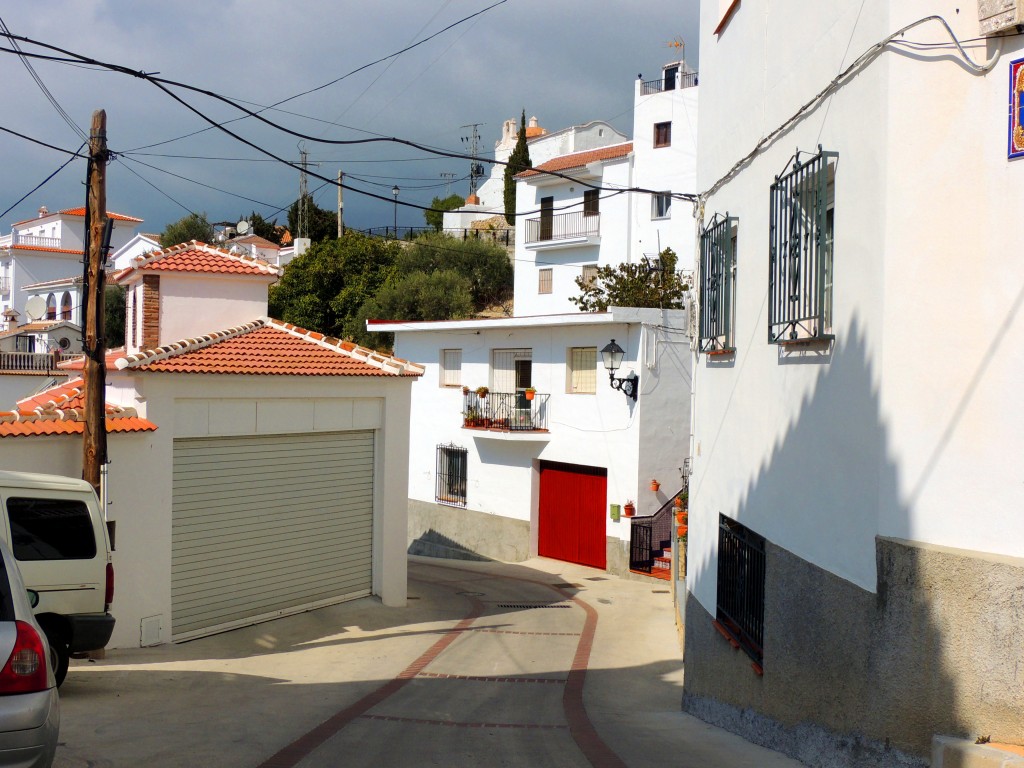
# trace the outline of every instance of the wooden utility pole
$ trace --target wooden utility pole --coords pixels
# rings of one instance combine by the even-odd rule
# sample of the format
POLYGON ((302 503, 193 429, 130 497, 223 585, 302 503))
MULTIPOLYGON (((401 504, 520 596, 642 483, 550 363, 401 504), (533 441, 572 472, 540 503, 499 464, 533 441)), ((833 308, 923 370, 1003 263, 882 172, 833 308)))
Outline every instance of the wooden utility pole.
POLYGON ((342 184, 343 180, 343 173, 339 168, 338 175, 338 179, 337 183, 338 189, 338 196, 337 200, 338 212, 338 238, 341 238, 344 234, 343 211, 343 188, 342 184))
POLYGON ((108 155, 106 144, 106 116, 104 110, 98 110, 92 115, 87 181, 84 282, 83 288, 84 362, 85 418, 83 452, 83 478, 92 485, 102 500, 101 470, 107 459, 107 440, 105 416, 104 270, 105 252, 109 235, 107 220, 105 186, 108 155))

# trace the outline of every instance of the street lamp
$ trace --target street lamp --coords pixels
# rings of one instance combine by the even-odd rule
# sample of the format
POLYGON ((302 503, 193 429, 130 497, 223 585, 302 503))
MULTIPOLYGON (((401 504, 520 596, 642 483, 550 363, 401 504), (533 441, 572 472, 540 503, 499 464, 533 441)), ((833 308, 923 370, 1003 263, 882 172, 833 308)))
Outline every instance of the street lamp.
POLYGON ((624 355, 624 350, 613 340, 601 350, 603 365, 609 373, 611 388, 622 391, 626 397, 638 400, 638 381, 636 373, 631 371, 627 377, 618 378, 614 375, 620 366, 624 355))
POLYGON ((395 236, 397 240, 397 202, 400 191, 399 187, 396 185, 394 185, 391 191, 394 197, 394 222, 395 236))

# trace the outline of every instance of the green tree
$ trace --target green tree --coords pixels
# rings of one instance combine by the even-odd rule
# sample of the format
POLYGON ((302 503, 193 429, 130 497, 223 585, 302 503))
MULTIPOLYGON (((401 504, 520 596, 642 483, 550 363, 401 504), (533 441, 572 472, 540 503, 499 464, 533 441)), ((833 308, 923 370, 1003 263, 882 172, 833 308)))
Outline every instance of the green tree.
POLYGON ((380 349, 392 349, 394 334, 366 331, 366 319, 408 320, 412 321, 461 319, 470 317, 474 311, 469 282, 465 277, 455 270, 448 269, 427 273, 418 271, 399 277, 382 288, 375 297, 367 301, 350 321, 346 329, 346 336, 358 343, 380 349))
POLYGON ((430 273, 443 270, 453 270, 467 279, 474 309, 480 311, 509 300, 512 296, 514 277, 512 263, 504 249, 490 241, 485 240, 456 238, 440 233, 429 233, 419 237, 400 253, 396 264, 398 273, 404 275, 420 272, 430 273))
POLYGON ((281 239, 281 232, 278 228, 276 219, 269 222, 262 216, 254 211, 248 216, 239 218, 246 220, 250 226, 249 232, 276 244, 280 245, 281 239))
POLYGON ((347 321, 355 315, 366 301, 374 296, 394 273, 394 265, 400 246, 396 241, 369 237, 350 230, 342 237, 315 243, 304 253, 289 263, 280 281, 269 290, 269 309, 271 315, 302 327, 337 337, 344 337, 347 321))
POLYGON ((516 186, 515 175, 533 166, 529 154, 526 137, 525 110, 524 108, 521 115, 521 121, 516 143, 504 169, 504 199, 505 217, 510 225, 514 225, 516 208, 516 186))
MULTIPOLYGON (((307 194, 306 199, 308 207, 308 231, 306 236, 314 243, 337 238, 337 216, 336 212, 323 209, 317 206, 314 201, 312 195, 307 194)), ((288 210, 288 226, 293 237, 298 237, 299 200, 296 200, 288 210)))
POLYGON ((105 344, 109 348, 124 346, 125 340, 126 291, 124 287, 120 285, 106 285, 104 299, 104 326, 105 344))
POLYGON ((670 247, 660 253, 660 267, 654 270, 646 263, 625 263, 614 266, 599 267, 595 278, 589 282, 582 277, 574 279, 581 292, 580 296, 569 299, 585 312, 604 312, 611 306, 624 307, 658 307, 668 309, 683 309, 685 296, 690 287, 676 271, 677 257, 670 247))
POLYGON ((175 222, 167 225, 160 237, 160 246, 166 248, 193 240, 197 240, 206 243, 212 243, 214 236, 214 230, 205 213, 191 213, 175 222))
POLYGON ((443 212, 453 210, 462 207, 465 203, 465 199, 457 194, 452 194, 443 199, 436 197, 433 198, 430 206, 431 210, 424 211, 424 217, 427 225, 433 227, 437 231, 441 231, 443 227, 443 212))

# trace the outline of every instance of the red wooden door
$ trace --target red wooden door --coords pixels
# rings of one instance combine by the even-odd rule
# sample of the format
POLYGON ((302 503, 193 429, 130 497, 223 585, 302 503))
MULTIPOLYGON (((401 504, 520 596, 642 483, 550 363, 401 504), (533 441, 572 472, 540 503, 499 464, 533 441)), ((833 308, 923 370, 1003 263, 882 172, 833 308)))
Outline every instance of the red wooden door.
POLYGON ((538 553, 543 556, 604 569, 606 565, 606 529, 605 516, 607 473, 606 469, 551 462, 541 462, 540 471, 539 534, 538 553))

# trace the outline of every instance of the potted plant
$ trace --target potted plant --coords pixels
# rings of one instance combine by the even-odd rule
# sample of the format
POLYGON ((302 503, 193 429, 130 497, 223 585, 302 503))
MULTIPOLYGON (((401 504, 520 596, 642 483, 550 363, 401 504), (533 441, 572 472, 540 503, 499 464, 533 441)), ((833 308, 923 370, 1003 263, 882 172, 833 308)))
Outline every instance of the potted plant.
POLYGON ((463 412, 464 420, 464 426, 471 427, 476 427, 480 417, 480 413, 478 409, 474 407, 469 408, 463 412))
POLYGON ((468 395, 470 391, 469 387, 463 384, 462 388, 462 392, 464 396, 468 395))
POLYGON ((527 401, 531 401, 534 399, 536 392, 535 388, 529 387, 524 390, 524 394, 527 401))
POLYGON ((481 386, 476 389, 476 393, 479 398, 485 398, 489 392, 489 388, 485 386, 481 386))
POLYGON ((629 517, 633 517, 636 511, 635 506, 633 500, 627 500, 624 506, 624 516, 629 517))
POLYGON ((660 488, 660 483, 655 479, 650 480, 650 490, 657 493, 660 488))

